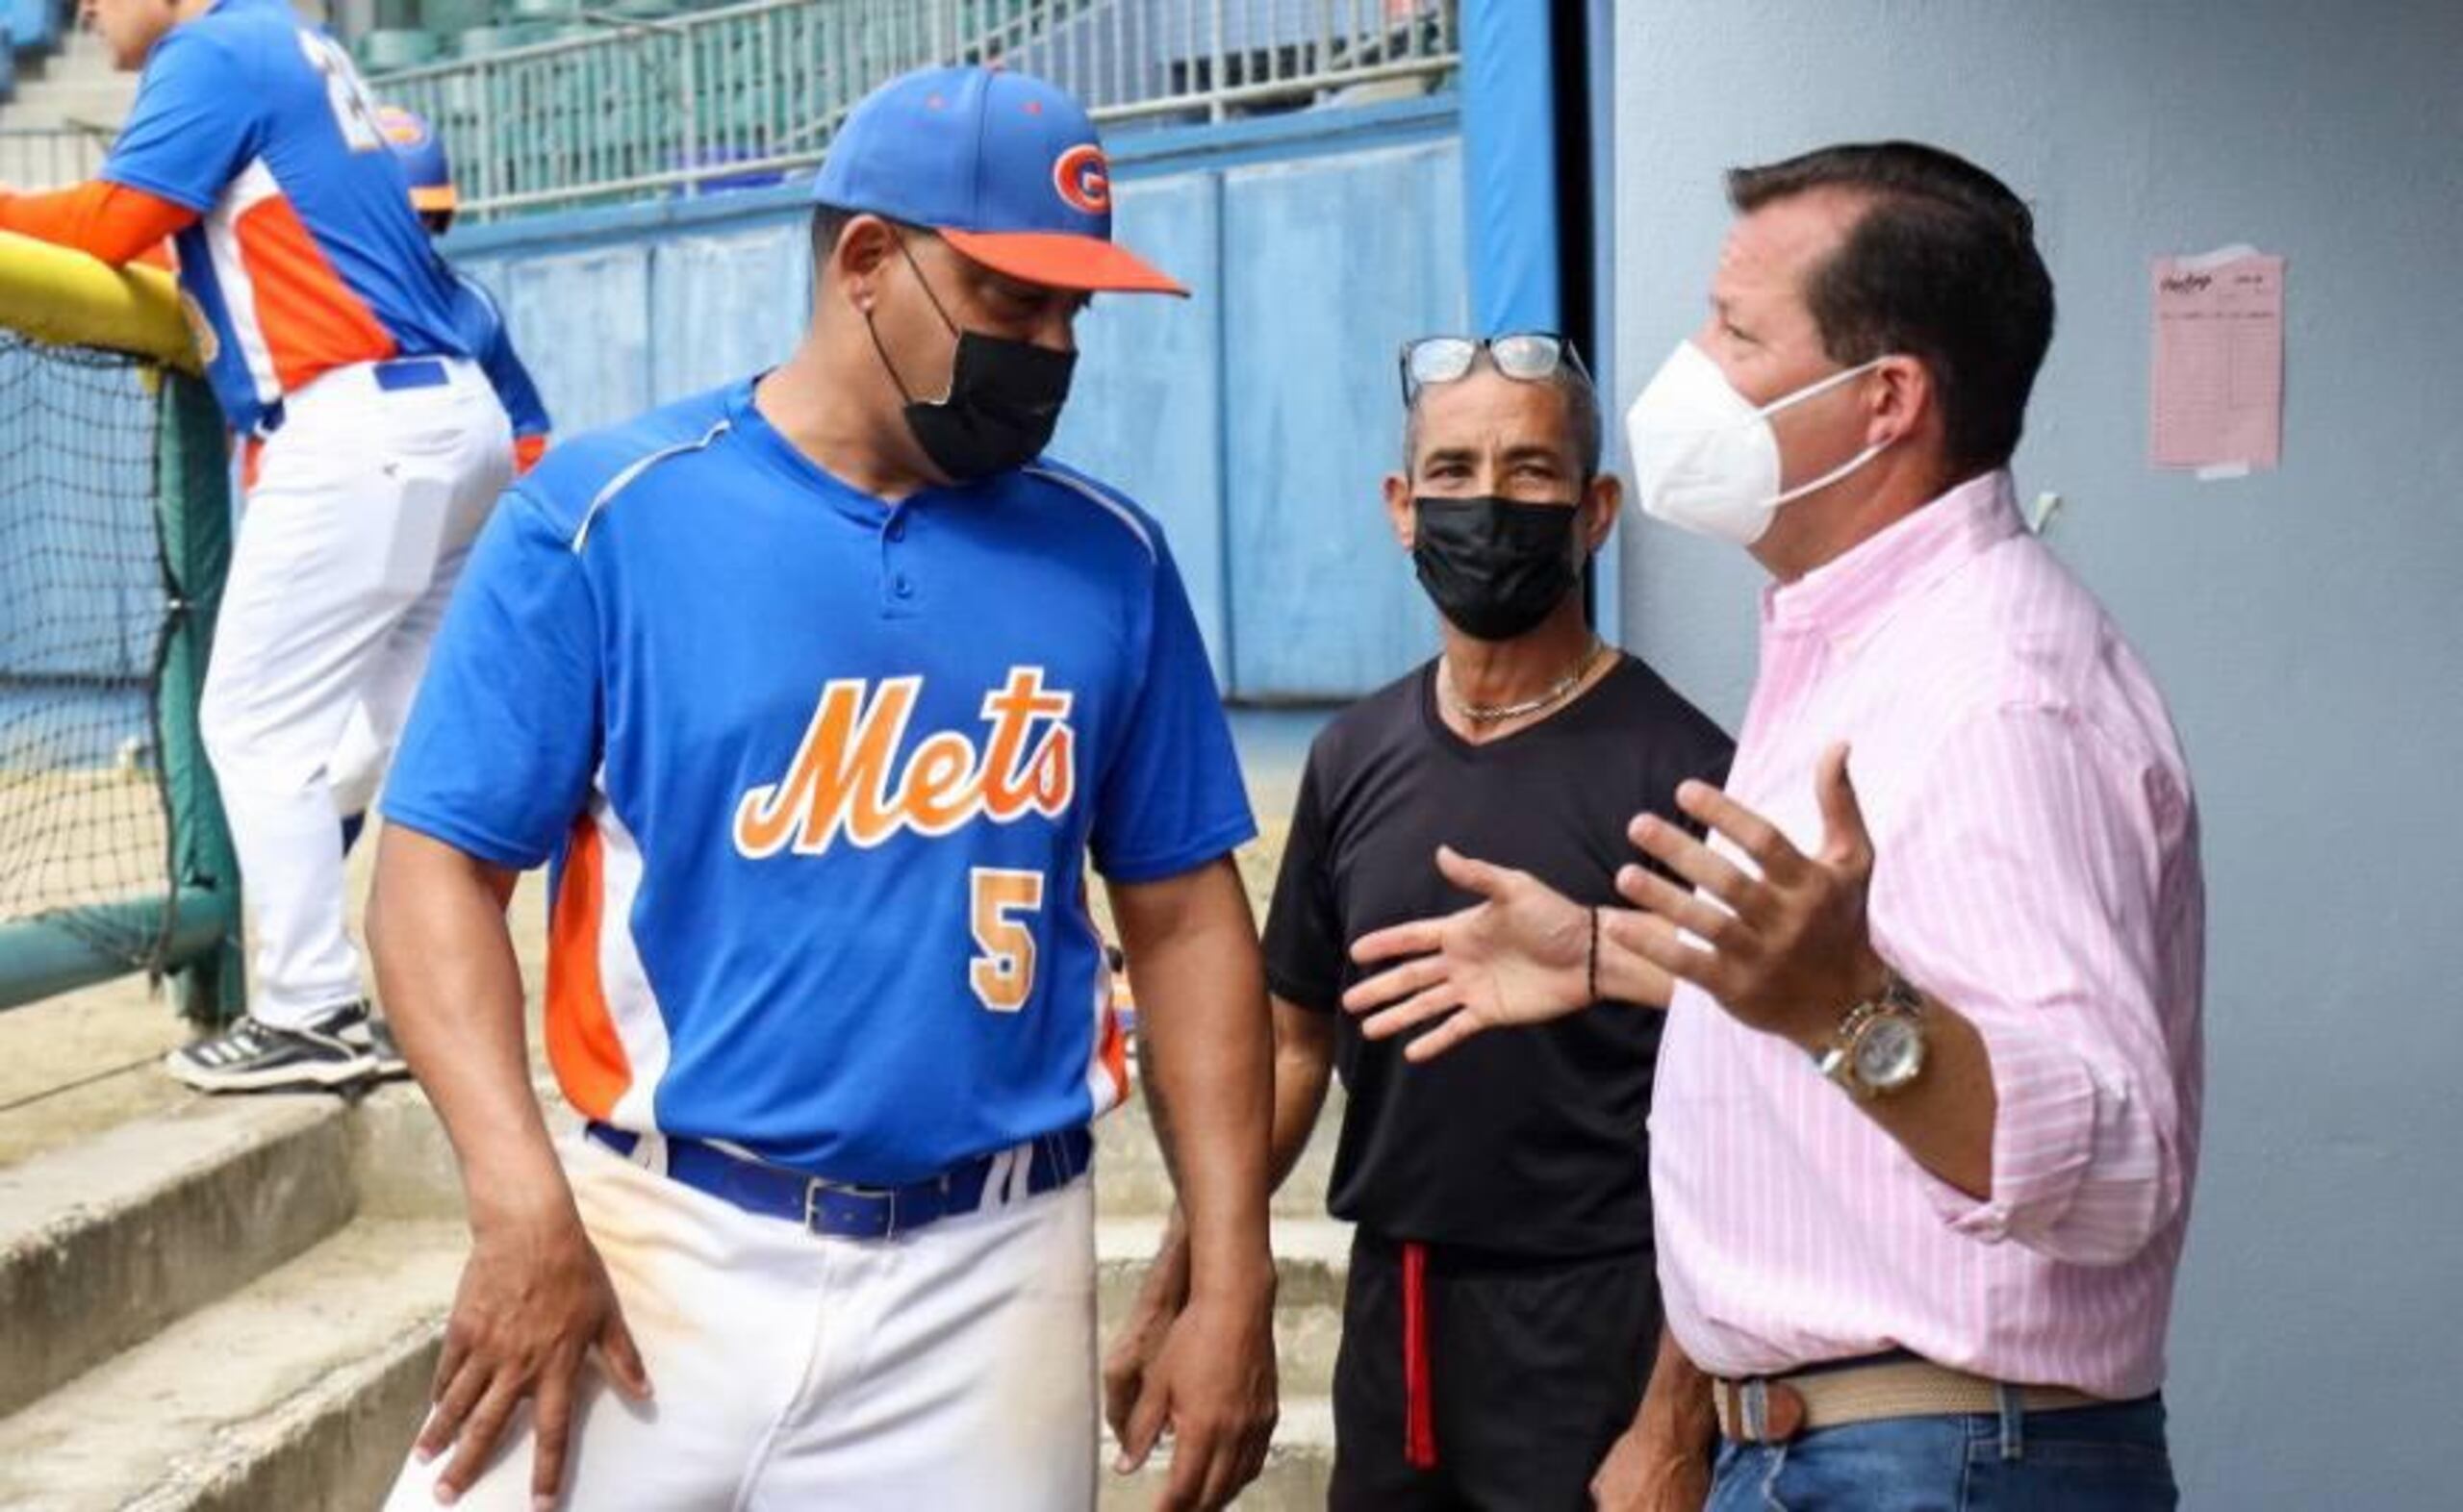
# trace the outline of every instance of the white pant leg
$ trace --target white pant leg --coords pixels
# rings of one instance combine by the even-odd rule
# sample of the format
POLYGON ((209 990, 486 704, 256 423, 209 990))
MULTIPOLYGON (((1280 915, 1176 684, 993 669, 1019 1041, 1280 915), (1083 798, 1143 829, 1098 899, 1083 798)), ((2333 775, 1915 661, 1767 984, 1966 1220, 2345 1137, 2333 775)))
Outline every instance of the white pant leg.
POLYGON ((1098 1445, 1093 1183, 1083 1177, 1066 1189, 940 1223, 889 1243, 853 1246, 857 1255, 839 1273, 841 1311, 860 1322, 865 1337, 832 1341, 810 1392, 756 1471, 744 1506, 748 1512, 822 1508, 888 1512, 961 1507, 970 1512, 1088 1512, 1095 1500, 1098 1445))
POLYGON ((499 466, 475 467, 464 475, 452 500, 447 525, 426 592, 401 616, 379 652, 330 765, 337 808, 343 816, 367 812, 373 804, 412 706, 444 616, 483 525, 512 476, 510 451, 495 454, 499 466))
MULTIPOLYGON (((615 1392, 594 1362, 577 1396, 563 1506, 572 1512, 734 1512, 756 1456, 804 1385, 828 1298, 832 1248, 789 1223, 751 1215, 641 1169, 577 1139, 562 1151, 583 1221, 606 1266, 653 1388, 653 1402, 638 1407, 615 1392)), ((533 1462, 528 1406, 517 1412, 486 1472, 456 1504, 470 1512, 530 1512, 533 1462)), ((435 1480, 451 1462, 451 1450, 431 1464, 407 1463, 386 1504, 388 1512, 433 1512, 435 1480)))
POLYGON ((287 423, 267 441, 260 480, 241 519, 206 685, 200 720, 233 832, 255 945, 253 1012, 269 1022, 293 1025, 361 995, 359 957, 346 933, 334 765, 360 704, 380 743, 416 679, 451 581, 508 470, 505 416, 476 369, 455 363, 444 386, 382 392, 365 368, 332 373, 287 401, 287 423))
MULTIPOLYGON (((1092 1180, 880 1243, 813 1237, 792 1222, 752 1216, 577 1141, 565 1154, 584 1220, 607 1266, 655 1390, 652 1406, 627 1404, 594 1369, 579 1396, 563 1506, 581 1512, 655 1508, 662 1512, 1086 1512, 1094 1503, 1097 1442, 1092 1180)), ((457 1504, 472 1512, 528 1512, 532 1465, 528 1410, 518 1416, 486 1472, 457 1504)), ((424 1512, 450 1453, 430 1465, 407 1464, 387 1503, 387 1512, 424 1512)))

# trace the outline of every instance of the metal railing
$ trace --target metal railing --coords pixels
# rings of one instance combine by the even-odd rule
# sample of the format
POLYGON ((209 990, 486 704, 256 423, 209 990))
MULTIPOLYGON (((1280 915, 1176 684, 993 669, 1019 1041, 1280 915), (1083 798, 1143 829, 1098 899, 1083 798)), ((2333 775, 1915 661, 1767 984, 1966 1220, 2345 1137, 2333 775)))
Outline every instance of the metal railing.
POLYGON ((765 0, 726 10, 656 20, 583 12, 559 38, 381 76, 372 82, 380 97, 428 115, 453 151, 466 215, 483 215, 767 184, 818 163, 844 114, 873 88, 902 71, 933 63, 999 63, 1067 87, 1103 121, 1205 121, 1319 103, 1340 90, 1374 84, 1431 88, 1458 64, 1457 0, 765 0))
POLYGON ((63 187, 92 177, 108 153, 113 132, 100 126, 72 125, 41 128, 0 127, 0 184, 23 189, 38 189, 63 187))

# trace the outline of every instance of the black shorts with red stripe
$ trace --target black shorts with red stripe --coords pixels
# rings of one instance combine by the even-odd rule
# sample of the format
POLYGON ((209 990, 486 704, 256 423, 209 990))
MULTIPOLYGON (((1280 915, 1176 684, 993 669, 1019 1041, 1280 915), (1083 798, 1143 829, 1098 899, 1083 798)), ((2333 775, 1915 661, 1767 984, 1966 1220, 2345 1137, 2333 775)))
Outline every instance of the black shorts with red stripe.
POLYGON ((1645 1248, 1562 1262, 1422 1246, 1423 1263, 1407 1266, 1405 1246, 1363 1231, 1355 1239, 1333 1391, 1337 1452, 1328 1506, 1334 1512, 1587 1512, 1591 1477, 1637 1412, 1657 1349, 1662 1318, 1653 1253, 1645 1248))

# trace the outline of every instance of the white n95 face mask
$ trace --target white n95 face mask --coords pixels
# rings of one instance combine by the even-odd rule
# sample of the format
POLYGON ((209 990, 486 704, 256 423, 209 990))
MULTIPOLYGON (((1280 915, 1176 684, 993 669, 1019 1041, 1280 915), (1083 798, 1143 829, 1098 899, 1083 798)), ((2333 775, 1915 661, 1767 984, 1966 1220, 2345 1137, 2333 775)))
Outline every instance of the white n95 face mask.
POLYGON ((1876 443, 1827 473, 1782 492, 1782 456, 1768 417, 1851 380, 1886 360, 1883 356, 1827 377, 1759 408, 1734 389, 1716 364, 1691 340, 1681 341, 1628 412, 1626 422, 1637 492, 1645 513, 1679 527, 1743 545, 1753 544, 1767 529, 1780 506, 1847 476, 1879 453, 1888 442, 1876 443))

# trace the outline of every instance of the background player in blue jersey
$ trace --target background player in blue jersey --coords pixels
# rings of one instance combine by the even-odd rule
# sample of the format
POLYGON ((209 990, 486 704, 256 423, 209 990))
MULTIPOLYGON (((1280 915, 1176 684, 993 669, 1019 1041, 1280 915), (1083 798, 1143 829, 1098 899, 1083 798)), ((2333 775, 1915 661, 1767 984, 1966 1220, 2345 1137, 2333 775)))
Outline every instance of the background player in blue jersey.
POLYGON ((95 181, 41 195, 0 195, 0 225, 125 263, 174 237, 182 298, 216 396, 243 446, 245 500, 215 639, 200 719, 240 859, 253 951, 251 1013, 228 1032, 172 1053, 169 1071, 204 1091, 241 1091, 350 1082, 401 1067, 364 998, 360 961, 346 930, 339 780, 351 749, 392 745, 462 563, 507 475, 511 447, 505 416, 453 321, 454 288, 408 206, 406 184, 344 48, 280 0, 87 0, 83 10, 121 67, 142 71, 135 105, 95 181))
MULTIPOLYGON (((531 377, 515 349, 504 316, 493 294, 477 279, 445 264, 454 284, 453 318, 457 329, 496 392, 513 427, 516 476, 528 472, 547 447, 552 428, 550 417, 531 377)), ((402 164, 415 212, 432 239, 448 233, 460 207, 448 153, 441 137, 425 118, 407 109, 389 105, 378 108, 378 123, 402 164)))
POLYGON ((558 446, 497 510, 453 608, 388 787, 371 930, 388 1004, 460 1156, 474 1235, 423 1431, 393 1503, 526 1507, 565 1486, 574 1506, 1084 1510, 1094 1499, 1096 1442, 1090 1123, 1129 1090, 1083 871, 1104 874, 1142 1006, 1140 1063, 1190 1231, 1190 1300, 1155 1357, 1123 1440, 1129 1460, 1175 1433, 1167 1507, 1220 1507, 1260 1469, 1276 1410, 1266 1197, 1270 1034, 1255 925, 1230 853, 1255 833, 1218 696, 1178 571, 1155 521, 1112 491, 1040 456, 1069 391, 1076 319, 1091 290, 1178 290, 1111 239, 1108 169, 1084 110, 1051 85, 1009 72, 944 68, 894 80, 848 117, 815 186, 815 302, 801 345, 778 369, 558 446), (556 1149, 530 1084, 519 977, 502 910, 520 871, 552 861, 546 1050, 587 1132, 556 1149))

